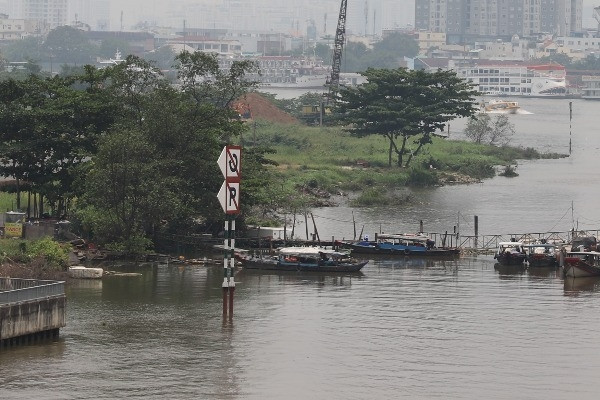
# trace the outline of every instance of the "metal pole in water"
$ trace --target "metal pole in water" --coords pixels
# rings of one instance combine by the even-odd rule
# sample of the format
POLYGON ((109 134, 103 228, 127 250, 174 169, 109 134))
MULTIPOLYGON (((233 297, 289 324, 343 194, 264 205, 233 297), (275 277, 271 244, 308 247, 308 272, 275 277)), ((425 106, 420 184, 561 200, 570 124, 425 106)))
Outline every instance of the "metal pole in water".
POLYGON ((229 318, 231 319, 233 316, 233 310, 234 298, 235 286, 234 275, 235 259, 234 255, 235 249, 235 219, 230 220, 230 232, 229 236, 230 242, 229 265, 228 271, 229 291, 229 318))
POLYGON ((569 138, 569 154, 573 153, 572 152, 572 136, 571 132, 572 132, 571 128, 572 116, 572 101, 570 101, 569 104, 570 120, 569 129, 569 133, 570 137, 569 138))
POLYGON ((228 257, 229 251, 228 247, 229 243, 228 241, 229 227, 229 221, 226 216, 224 231, 224 277, 222 285, 223 305, 223 317, 227 316, 228 306, 228 291, 229 287, 228 276, 228 266, 229 262, 228 257))
POLYGON ((479 229, 478 224, 478 216, 474 216, 474 236, 475 236, 474 240, 474 244, 475 250, 478 246, 478 233, 479 229))

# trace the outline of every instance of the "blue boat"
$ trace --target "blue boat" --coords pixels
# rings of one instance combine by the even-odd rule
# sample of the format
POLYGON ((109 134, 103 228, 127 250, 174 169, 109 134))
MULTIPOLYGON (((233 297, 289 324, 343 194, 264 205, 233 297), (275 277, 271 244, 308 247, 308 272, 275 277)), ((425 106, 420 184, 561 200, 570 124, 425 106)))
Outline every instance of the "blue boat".
POLYGON ((435 242, 425 235, 419 234, 378 234, 375 241, 364 240, 357 242, 347 242, 343 245, 351 249, 352 253, 373 254, 399 255, 410 256, 446 256, 458 256, 461 251, 457 248, 439 248, 435 246, 435 242))

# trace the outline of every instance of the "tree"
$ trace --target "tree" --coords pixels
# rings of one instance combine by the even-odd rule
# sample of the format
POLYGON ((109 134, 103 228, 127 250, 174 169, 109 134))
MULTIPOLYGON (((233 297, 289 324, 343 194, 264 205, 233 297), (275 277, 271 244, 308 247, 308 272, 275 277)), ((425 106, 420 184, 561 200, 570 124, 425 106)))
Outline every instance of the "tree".
POLYGON ((29 36, 19 40, 12 42, 3 49, 3 51, 8 61, 19 62, 31 60, 40 61, 43 57, 41 50, 42 46, 41 39, 33 36, 29 36))
POLYGON ((93 54, 97 53, 95 46, 92 45, 81 30, 68 26, 61 26, 52 30, 48 35, 43 45, 43 47, 50 58, 59 63, 88 64, 91 60, 93 54))
POLYGON ((323 60, 325 65, 331 65, 332 57, 332 50, 328 45, 321 43, 317 43, 314 49, 315 55, 319 58, 323 60))
POLYGON ((414 156, 418 154, 423 147, 430 143, 436 132, 442 130, 447 122, 459 117, 470 117, 475 111, 475 97, 477 93, 470 84, 458 77, 455 72, 439 70, 433 73, 422 71, 412 71, 402 68, 390 70, 369 68, 363 75, 367 78, 368 83, 354 87, 341 87, 337 111, 339 120, 350 125, 347 130, 358 136, 364 136, 376 134, 385 136, 389 141, 389 165, 392 165, 392 153, 397 155, 397 165, 407 167, 414 156), (409 156, 404 163, 404 155, 409 156))
POLYGON ((476 143, 485 143, 496 146, 508 144, 515 131, 514 126, 509 120, 508 115, 504 114, 498 114, 493 121, 488 113, 480 113, 471 117, 470 118, 464 132, 467 137, 476 143))

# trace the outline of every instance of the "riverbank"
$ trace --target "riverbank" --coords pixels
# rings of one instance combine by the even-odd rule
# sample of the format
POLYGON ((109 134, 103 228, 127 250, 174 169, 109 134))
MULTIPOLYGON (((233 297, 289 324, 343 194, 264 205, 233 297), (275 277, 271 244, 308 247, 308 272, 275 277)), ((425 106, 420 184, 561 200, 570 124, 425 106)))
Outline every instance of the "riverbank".
MULTIPOLYGON (((272 168, 273 180, 283 192, 299 192, 314 197, 324 197, 328 194, 339 194, 345 192, 359 192, 364 194, 354 201, 356 206, 373 204, 373 196, 384 196, 375 202, 382 205, 397 201, 392 192, 408 187, 426 187, 473 183, 496 176, 499 171, 509 165, 515 168, 519 160, 545 159, 567 157, 563 154, 538 152, 537 149, 505 146, 500 147, 438 137, 412 160, 407 169, 389 163, 389 142, 387 138, 377 135, 361 138, 352 136, 340 127, 310 127, 299 125, 282 125, 258 121, 255 125, 256 131, 251 140, 242 142, 246 146, 259 145, 270 146, 276 151, 268 156, 278 164, 272 168), (362 196, 367 202, 361 201, 362 196)), ((328 205, 316 202, 311 205, 328 205)))

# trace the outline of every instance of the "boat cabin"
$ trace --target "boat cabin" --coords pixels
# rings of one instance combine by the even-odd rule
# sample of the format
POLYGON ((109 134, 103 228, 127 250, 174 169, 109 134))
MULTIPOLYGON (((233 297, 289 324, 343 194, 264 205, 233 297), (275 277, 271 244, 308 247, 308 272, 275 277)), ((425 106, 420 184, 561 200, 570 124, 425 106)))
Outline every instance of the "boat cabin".
POLYGON ((524 245, 522 246, 528 254, 532 255, 536 254, 549 255, 554 255, 557 249, 556 245, 548 243, 535 243, 537 244, 524 245))
POLYGON ((566 252, 565 263, 570 264, 580 261, 592 266, 600 267, 600 252, 596 251, 574 251, 570 252, 566 252))
POLYGON ((510 253, 523 253, 526 251, 522 242, 514 242, 510 241, 512 242, 499 242, 498 245, 497 254, 510 253))

